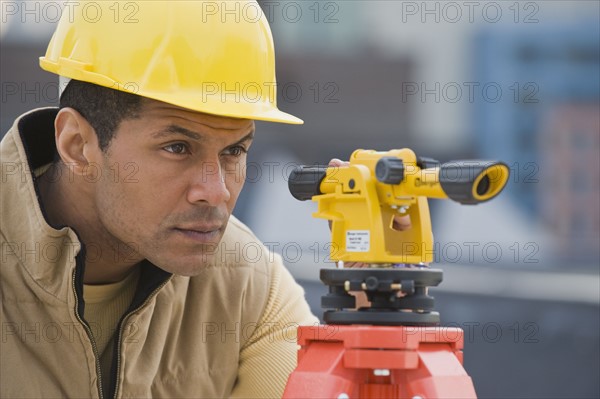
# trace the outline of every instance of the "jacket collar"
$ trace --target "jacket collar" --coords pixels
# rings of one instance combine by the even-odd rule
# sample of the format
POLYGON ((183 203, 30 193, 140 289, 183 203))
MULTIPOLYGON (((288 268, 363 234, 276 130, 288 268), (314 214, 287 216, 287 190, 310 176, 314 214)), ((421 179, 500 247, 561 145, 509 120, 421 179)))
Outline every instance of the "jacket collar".
POLYGON ((3 139, 0 148, 2 164, 2 219, 0 229, 6 241, 2 250, 2 258, 15 256, 26 273, 48 293, 56 298, 66 301, 68 293, 72 291, 66 282, 71 281, 77 258, 83 257, 82 246, 74 230, 65 226, 51 226, 46 219, 33 173, 35 169, 52 162, 55 150, 54 135, 54 121, 58 108, 42 108, 26 113, 17 119, 10 130, 3 139))

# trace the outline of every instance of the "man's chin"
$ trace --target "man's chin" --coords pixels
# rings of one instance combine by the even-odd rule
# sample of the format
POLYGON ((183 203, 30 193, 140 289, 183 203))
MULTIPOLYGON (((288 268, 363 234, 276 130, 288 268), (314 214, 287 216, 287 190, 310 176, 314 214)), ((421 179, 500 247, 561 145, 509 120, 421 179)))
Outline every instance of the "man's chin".
POLYGON ((167 272, 177 275, 192 277, 199 274, 208 267, 214 265, 215 256, 215 252, 201 252, 203 253, 185 257, 180 255, 175 255, 167 258, 161 257, 155 261, 149 258, 148 259, 156 266, 167 272))

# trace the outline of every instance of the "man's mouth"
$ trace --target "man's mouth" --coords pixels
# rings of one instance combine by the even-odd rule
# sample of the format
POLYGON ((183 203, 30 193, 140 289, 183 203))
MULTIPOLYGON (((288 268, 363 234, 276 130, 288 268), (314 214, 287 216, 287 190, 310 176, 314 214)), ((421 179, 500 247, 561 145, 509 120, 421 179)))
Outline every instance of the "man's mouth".
POLYGON ((220 238, 222 231, 223 227, 219 225, 220 226, 209 226, 187 227, 186 228, 178 227, 174 228, 174 232, 175 231, 188 239, 201 243, 214 243, 220 238))

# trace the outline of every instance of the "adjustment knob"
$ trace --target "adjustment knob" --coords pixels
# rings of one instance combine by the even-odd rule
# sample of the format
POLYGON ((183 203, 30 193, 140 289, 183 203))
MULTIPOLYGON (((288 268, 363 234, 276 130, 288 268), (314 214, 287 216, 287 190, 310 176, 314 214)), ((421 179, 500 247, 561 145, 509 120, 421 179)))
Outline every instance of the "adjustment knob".
POLYGON ((422 169, 424 169, 435 168, 440 167, 441 163, 438 161, 432 158, 424 157, 418 157, 417 160, 417 166, 422 169))
POLYGON ((385 184, 397 184, 401 182, 404 178, 404 167, 403 162, 401 159, 394 157, 383 157, 377 162, 375 170, 375 174, 378 181, 385 184))
POLYGON ((294 169, 291 173, 288 180, 288 186, 291 194, 297 199, 301 201, 310 200, 313 196, 321 194, 320 189, 320 185, 326 174, 328 166, 315 165, 317 166, 300 166, 294 169))

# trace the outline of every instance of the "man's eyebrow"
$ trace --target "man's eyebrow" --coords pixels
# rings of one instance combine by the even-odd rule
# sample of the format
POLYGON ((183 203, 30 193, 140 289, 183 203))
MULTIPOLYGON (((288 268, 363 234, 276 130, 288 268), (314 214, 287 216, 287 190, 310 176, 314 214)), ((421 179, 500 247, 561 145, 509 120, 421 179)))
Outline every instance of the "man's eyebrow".
MULTIPOLYGON (((152 137, 159 139, 179 134, 183 135, 191 139, 196 140, 201 140, 202 136, 198 133, 184 128, 176 125, 170 125, 162 130, 153 134, 152 137)), ((253 140, 255 131, 254 128, 252 131, 232 145, 237 145, 249 141, 253 140)))
POLYGON ((236 142, 231 145, 232 146, 238 145, 248 141, 254 140, 255 130, 252 130, 252 131, 242 138, 236 142))
POLYGON ((160 139, 171 136, 179 134, 183 135, 191 139, 196 140, 201 140, 202 136, 198 133, 184 128, 176 125, 170 125, 162 130, 153 134, 152 137, 155 138, 160 139))

